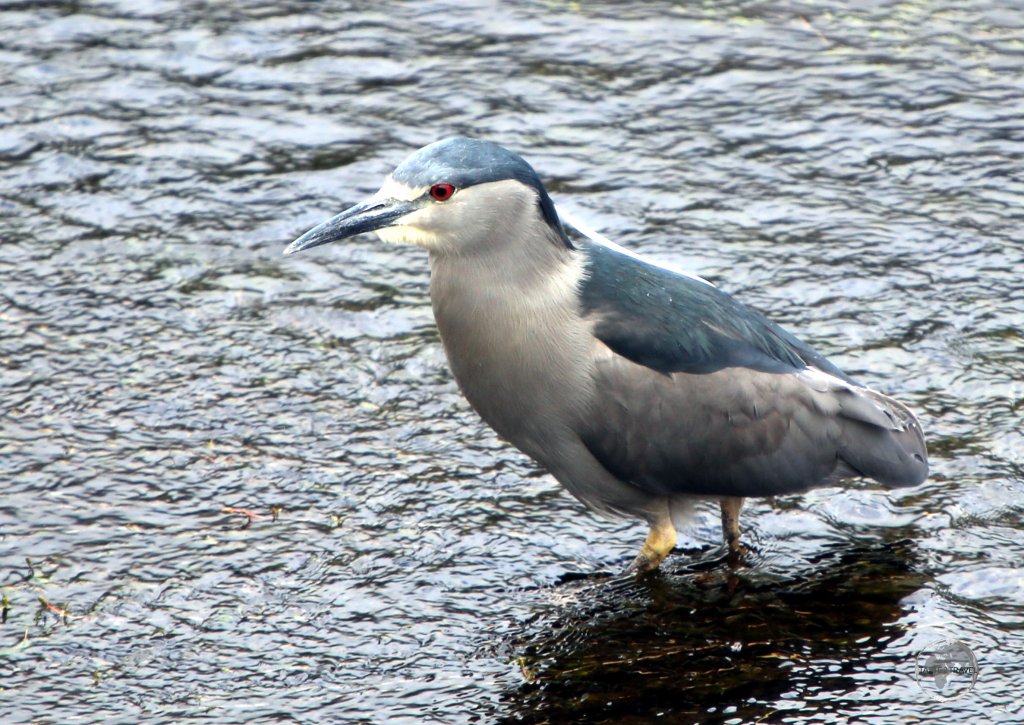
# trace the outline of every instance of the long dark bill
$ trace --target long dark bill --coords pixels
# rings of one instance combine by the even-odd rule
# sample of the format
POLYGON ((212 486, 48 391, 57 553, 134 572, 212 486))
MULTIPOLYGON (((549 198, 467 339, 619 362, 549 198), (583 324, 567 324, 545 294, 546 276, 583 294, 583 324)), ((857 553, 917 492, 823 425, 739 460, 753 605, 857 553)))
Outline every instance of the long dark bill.
POLYGON ((378 200, 358 204, 311 229, 295 240, 283 251, 287 255, 307 249, 392 225, 396 220, 417 209, 419 205, 416 201, 407 201, 395 199, 378 200))

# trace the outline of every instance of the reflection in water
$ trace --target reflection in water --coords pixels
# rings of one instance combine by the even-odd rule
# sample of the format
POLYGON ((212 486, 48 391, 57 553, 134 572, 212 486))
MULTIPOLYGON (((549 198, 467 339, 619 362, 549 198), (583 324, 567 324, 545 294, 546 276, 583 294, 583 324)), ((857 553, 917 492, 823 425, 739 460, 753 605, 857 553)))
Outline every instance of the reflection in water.
POLYGON ((669 713, 674 718, 690 716, 703 723, 734 716, 749 722, 775 711, 800 708, 806 701, 837 702, 857 687, 907 678, 905 657, 887 653, 887 645, 900 637, 901 599, 921 587, 929 576, 920 571, 912 541, 889 544, 855 548, 835 546, 815 557, 799 572, 776 578, 756 570, 719 567, 653 575, 640 580, 597 581, 566 585, 557 591, 553 611, 526 624, 510 646, 528 681, 505 694, 508 722, 611 722, 642 721, 669 713))

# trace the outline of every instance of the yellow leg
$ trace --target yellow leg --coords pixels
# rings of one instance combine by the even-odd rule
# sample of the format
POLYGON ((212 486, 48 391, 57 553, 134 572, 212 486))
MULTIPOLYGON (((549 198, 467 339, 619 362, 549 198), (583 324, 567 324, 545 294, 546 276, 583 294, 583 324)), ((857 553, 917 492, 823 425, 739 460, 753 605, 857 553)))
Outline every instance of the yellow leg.
POLYGON ((720 501, 723 537, 731 555, 739 555, 743 549, 740 539, 739 515, 744 499, 740 497, 723 497, 720 501))
POLYGON ((676 543, 676 531, 669 516, 665 515, 651 523, 650 531, 640 552, 627 569, 627 573, 640 574, 656 569, 672 550, 676 543))

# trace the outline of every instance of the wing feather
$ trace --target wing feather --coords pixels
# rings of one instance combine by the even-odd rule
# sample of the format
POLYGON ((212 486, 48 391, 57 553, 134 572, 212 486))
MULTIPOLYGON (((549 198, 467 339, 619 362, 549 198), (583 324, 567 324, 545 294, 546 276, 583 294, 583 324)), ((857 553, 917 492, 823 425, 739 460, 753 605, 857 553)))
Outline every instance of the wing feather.
POLYGON ((584 314, 592 321, 598 350, 593 373, 597 394, 592 414, 581 437, 588 450, 616 477, 655 495, 766 496, 803 491, 857 474, 874 478, 889 486, 915 485, 926 477, 928 469, 923 434, 911 411, 892 399, 860 386, 830 362, 795 337, 711 285, 595 243, 586 247, 588 274, 581 290, 584 314))

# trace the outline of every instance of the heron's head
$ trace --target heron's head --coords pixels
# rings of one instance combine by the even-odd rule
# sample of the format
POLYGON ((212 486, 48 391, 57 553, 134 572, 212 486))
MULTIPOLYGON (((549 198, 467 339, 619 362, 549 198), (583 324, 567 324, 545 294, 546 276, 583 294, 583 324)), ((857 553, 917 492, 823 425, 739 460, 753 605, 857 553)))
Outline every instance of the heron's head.
POLYGON ((553 204, 533 168, 517 154, 490 142, 461 137, 453 137, 429 145, 415 152, 398 166, 375 195, 308 231, 289 245, 284 253, 288 254, 374 230, 384 241, 414 244, 440 255, 480 253, 499 245, 514 243, 571 245, 563 231, 553 204))

